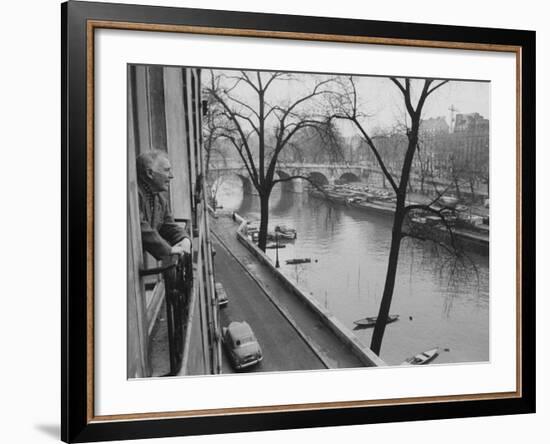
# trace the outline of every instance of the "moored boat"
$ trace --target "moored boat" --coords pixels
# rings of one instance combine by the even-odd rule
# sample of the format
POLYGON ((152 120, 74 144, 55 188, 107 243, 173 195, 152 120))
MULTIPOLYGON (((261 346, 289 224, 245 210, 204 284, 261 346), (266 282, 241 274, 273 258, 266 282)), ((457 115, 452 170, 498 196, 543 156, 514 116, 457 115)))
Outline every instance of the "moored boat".
POLYGON ((306 263, 311 263, 311 259, 309 258, 298 258, 294 259, 289 259, 285 261, 286 263, 287 264, 292 265, 306 263))
POLYGON ((428 363, 434 360, 439 354, 439 346, 429 350, 408 358, 404 361, 403 361, 401 365, 423 365, 428 363))
MULTIPOLYGON (((367 327, 374 327, 377 321, 377 316, 373 316, 371 317, 367 317, 354 321, 355 322, 353 323, 359 327, 369 328, 367 327)), ((386 324, 388 324, 396 321, 399 319, 399 315, 389 315, 386 324)))
POLYGON ((291 239, 296 239, 297 237, 297 232, 295 228, 289 227, 285 225, 277 225, 274 230, 277 235, 282 238, 291 239))
POLYGON ((444 195, 439 198, 439 202, 445 206, 451 208, 455 208, 458 202, 458 198, 448 195, 444 195))
POLYGON ((420 216, 414 216, 410 218, 410 221, 415 224, 426 224, 427 222, 427 221, 426 217, 420 216))
POLYGON ((266 249, 282 249, 286 248, 286 245, 283 243, 278 244, 274 243, 272 243, 267 245, 266 244, 266 249))

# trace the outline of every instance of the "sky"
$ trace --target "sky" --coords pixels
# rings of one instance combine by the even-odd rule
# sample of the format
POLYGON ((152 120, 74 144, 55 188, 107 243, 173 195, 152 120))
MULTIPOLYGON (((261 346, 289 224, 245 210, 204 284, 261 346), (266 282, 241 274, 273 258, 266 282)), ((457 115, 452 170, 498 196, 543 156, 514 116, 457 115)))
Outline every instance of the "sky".
MULTIPOLYGON (((468 113, 477 112, 490 120, 490 97, 491 83, 484 81, 469 81, 451 80, 429 96, 424 107, 422 117, 423 119, 442 116, 450 123, 450 106, 454 107, 457 113, 468 113)), ((405 108, 402 94, 389 78, 381 77, 357 76, 355 78, 361 110, 370 117, 364 122, 370 130, 377 128, 389 128, 404 120, 405 108)), ((316 82, 330 76, 320 74, 298 74, 293 81, 274 81, 269 89, 269 101, 274 102, 290 102, 312 90, 316 82)), ((249 104, 258 99, 251 88, 243 86, 235 89, 232 93, 249 104)), ((342 134, 347 137, 353 136, 355 131, 351 125, 341 124, 342 134)), ((215 71, 222 72, 228 76, 237 75, 234 70, 215 71)), ((414 80, 413 85, 413 93, 415 86, 423 84, 422 80, 414 80)), ((205 70, 204 80, 209 81, 209 72, 205 70)), ((268 72, 262 75, 267 78, 268 72)))

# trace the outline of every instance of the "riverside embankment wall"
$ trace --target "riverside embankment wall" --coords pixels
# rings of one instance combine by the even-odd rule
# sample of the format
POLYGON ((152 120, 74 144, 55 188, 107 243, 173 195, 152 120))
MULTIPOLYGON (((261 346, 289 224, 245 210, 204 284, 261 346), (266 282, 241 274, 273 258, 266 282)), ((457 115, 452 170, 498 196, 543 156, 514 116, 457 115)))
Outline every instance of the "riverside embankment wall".
POLYGON ((302 303, 316 314, 319 318, 342 342, 345 345, 367 366, 383 366, 387 365, 384 361, 379 358, 371 349, 363 345, 353 333, 346 327, 328 310, 321 305, 318 301, 301 289, 275 267, 267 255, 256 246, 248 237, 244 232, 247 225, 247 221, 239 215, 234 213, 233 218, 239 225, 236 231, 236 235, 239 241, 260 261, 267 266, 276 278, 293 294, 300 299, 302 303))

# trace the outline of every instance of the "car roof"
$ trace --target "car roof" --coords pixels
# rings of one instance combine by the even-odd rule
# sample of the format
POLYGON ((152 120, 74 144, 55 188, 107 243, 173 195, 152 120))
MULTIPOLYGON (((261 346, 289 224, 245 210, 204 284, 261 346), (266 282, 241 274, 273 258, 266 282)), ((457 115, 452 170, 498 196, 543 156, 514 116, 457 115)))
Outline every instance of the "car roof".
POLYGON ((240 322, 234 321, 236 322, 232 322, 228 327, 228 330, 232 337, 237 338, 245 336, 252 334, 252 330, 249 325, 249 324, 244 321, 240 322))

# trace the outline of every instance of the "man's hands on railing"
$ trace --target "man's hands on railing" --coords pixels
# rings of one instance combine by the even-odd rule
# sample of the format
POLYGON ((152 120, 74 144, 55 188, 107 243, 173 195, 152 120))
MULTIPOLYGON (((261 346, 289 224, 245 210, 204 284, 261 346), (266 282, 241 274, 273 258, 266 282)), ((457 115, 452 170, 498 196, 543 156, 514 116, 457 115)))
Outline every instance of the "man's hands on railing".
POLYGON ((188 253, 188 255, 191 251, 191 242, 189 238, 184 238, 178 243, 171 247, 171 254, 174 255, 183 255, 184 253, 188 253))
POLYGON ((191 251, 191 240, 188 238, 184 238, 178 243, 171 247, 170 254, 163 257, 160 261, 159 266, 147 269, 139 269, 140 276, 146 276, 164 273, 166 279, 167 273, 173 272, 182 259, 186 262, 186 255, 190 255, 191 251))

